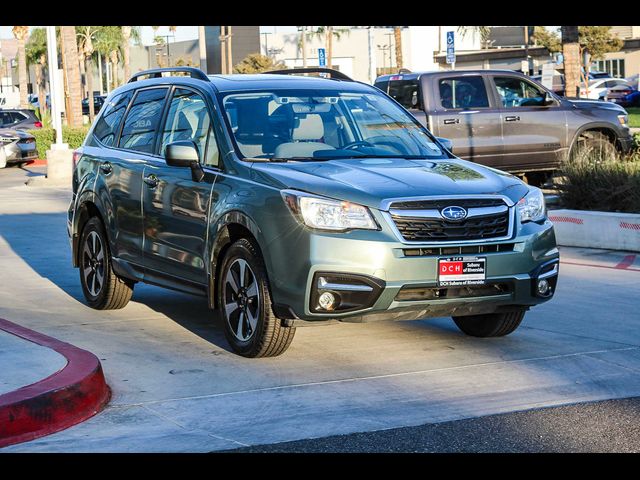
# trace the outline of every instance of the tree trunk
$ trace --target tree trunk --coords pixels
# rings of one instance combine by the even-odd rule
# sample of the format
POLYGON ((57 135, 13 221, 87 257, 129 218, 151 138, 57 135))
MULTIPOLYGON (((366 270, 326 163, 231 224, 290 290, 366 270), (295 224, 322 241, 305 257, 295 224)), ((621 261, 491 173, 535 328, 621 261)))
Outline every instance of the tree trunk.
POLYGON ((332 63, 332 58, 333 30, 333 26, 328 26, 327 29, 327 64, 328 68, 333 68, 332 63))
POLYGON ((85 67, 84 56, 80 51, 78 60, 79 70, 81 79, 82 91, 84 97, 88 94, 87 87, 87 83, 85 67), (84 79, 83 81, 83 77, 84 75, 84 79))
POLYGON ((21 108, 29 108, 28 95, 28 84, 27 69, 25 49, 25 42, 24 37, 18 39, 18 56, 19 54, 18 63, 19 86, 20 96, 20 104, 21 108))
POLYGON ((94 118, 95 114, 93 97, 93 65, 92 56, 87 56, 85 60, 86 65, 85 67, 87 83, 88 91, 89 91, 88 96, 89 118, 90 122, 92 122, 94 118))
POLYGON ((307 67, 307 63, 306 42, 306 26, 303 26, 302 29, 301 36, 302 34, 301 41, 301 47, 302 53, 303 67, 305 68, 307 67))
POLYGON ((75 29, 75 26, 61 26, 61 31, 62 41, 64 45, 64 54, 65 60, 64 65, 66 72, 69 103, 69 110, 66 112, 68 121, 68 125, 75 127, 81 127, 83 123, 82 119, 81 86, 78 57, 78 53, 75 29))
POLYGON ((396 26, 394 29, 395 53, 396 63, 396 67, 399 71, 403 66, 402 43, 402 31, 401 27, 396 26))
POLYGON ((125 82, 129 80, 131 76, 130 65, 130 46, 131 26, 123 26, 122 29, 123 42, 122 43, 123 52, 124 72, 124 80, 125 82))
POLYGON ((565 83, 565 97, 574 97, 578 96, 578 91, 580 80, 580 67, 581 65, 578 26, 562 26, 562 41, 565 83))
POLYGON ((40 113, 42 119, 42 115, 46 109, 46 94, 44 94, 43 84, 43 71, 42 64, 38 62, 34 66, 35 68, 36 84, 38 99, 40 106, 40 113))

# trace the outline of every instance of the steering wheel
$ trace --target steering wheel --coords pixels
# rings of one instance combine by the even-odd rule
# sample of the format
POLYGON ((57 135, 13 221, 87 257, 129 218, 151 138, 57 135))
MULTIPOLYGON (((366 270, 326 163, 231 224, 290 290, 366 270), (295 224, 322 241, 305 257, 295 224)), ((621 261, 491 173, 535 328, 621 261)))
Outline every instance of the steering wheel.
POLYGON ((355 149, 362 146, 365 147, 371 147, 375 148, 376 146, 373 144, 367 141, 362 140, 360 141, 356 141, 346 145, 342 147, 342 149, 349 150, 355 149))

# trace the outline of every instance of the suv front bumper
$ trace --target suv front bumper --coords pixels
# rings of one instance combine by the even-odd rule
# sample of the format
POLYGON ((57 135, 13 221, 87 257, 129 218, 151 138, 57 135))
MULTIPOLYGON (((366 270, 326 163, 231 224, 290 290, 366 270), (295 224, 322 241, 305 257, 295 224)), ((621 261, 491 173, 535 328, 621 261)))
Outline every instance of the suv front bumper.
MULTIPOLYGON (((421 255, 407 255, 421 246, 402 243, 385 228, 381 231, 354 231, 343 234, 319 233, 305 230, 306 239, 297 238, 296 244, 281 247, 288 252, 299 252, 299 258, 308 258, 306 262, 270 262, 270 276, 275 314, 281 318, 297 319, 306 321, 337 320, 348 322, 361 322, 375 320, 407 320, 443 316, 489 313, 525 308, 544 302, 552 298, 557 280, 559 255, 552 223, 546 220, 541 223, 518 225, 518 234, 509 240, 488 241, 480 246, 499 251, 464 254, 450 254, 451 245, 435 254, 421 255), (439 257, 473 256, 486 258, 486 279, 484 288, 450 289, 437 286, 437 270, 439 257), (325 289, 320 288, 319 276, 326 283, 357 286, 361 292, 354 297, 352 292, 347 292, 349 305, 357 305, 344 311, 318 311, 318 298, 325 289), (551 286, 549 294, 542 296, 537 293, 537 278, 545 273, 551 286), (299 251, 301 244, 305 246, 307 251, 299 251)), ((338 295, 342 295, 341 290, 334 290, 338 295)), ((460 246, 470 246, 461 241, 460 246)))

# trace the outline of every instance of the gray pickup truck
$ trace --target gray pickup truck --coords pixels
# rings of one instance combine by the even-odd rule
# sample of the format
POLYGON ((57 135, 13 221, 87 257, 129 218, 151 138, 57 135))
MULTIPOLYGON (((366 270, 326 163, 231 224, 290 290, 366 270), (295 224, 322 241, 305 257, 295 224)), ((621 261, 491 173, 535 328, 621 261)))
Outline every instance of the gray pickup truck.
POLYGON ((452 70, 435 72, 411 73, 380 76, 374 84, 405 107, 436 136, 451 139, 455 156, 482 164, 541 181, 549 172, 555 170, 565 156, 592 149, 628 151, 634 143, 628 127, 628 114, 622 107, 609 102, 582 100, 570 100, 557 96, 529 77, 511 70, 452 70))

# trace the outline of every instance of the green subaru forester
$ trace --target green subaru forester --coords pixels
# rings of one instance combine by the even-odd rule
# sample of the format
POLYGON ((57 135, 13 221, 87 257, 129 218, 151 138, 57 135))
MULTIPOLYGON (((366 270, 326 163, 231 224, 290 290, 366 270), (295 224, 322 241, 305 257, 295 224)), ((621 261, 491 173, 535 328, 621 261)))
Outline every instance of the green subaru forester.
POLYGON ((135 283, 140 281, 207 297, 210 307, 219 311, 232 350, 248 358, 281 355, 291 343, 297 326, 332 320, 356 322, 450 316, 464 333, 480 337, 503 336, 517 329, 528 307, 550 300, 556 288, 559 259, 552 222, 548 221, 543 194, 512 175, 455 158, 444 139, 435 138, 400 105, 377 89, 333 71, 317 69, 325 78, 297 75, 299 70, 253 75, 206 75, 198 69, 185 67, 144 71, 110 94, 81 148, 74 153, 73 197, 67 220, 75 267, 79 267, 81 285, 88 304, 95 309, 122 309, 130 300, 135 283))

